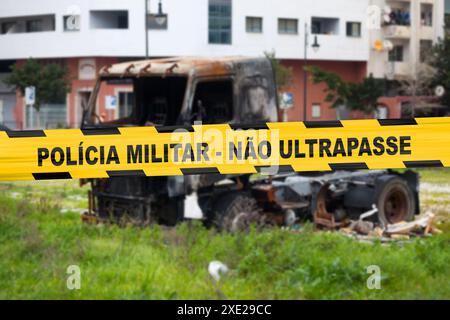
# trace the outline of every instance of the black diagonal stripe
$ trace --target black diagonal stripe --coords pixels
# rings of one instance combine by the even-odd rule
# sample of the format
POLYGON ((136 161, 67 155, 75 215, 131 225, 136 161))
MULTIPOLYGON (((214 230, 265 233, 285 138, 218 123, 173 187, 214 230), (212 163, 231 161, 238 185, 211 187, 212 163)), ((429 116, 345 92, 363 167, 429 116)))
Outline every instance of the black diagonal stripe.
POLYGON ((195 131, 193 127, 194 126, 155 126, 155 130, 156 129, 158 133, 172 133, 178 130, 182 130, 190 132, 194 132, 195 131))
POLYGON ((417 168, 436 167, 444 167, 443 163, 439 160, 430 160, 428 161, 404 161, 404 165, 408 168, 417 168))
POLYGON ((350 171, 357 170, 361 170, 368 169, 368 167, 366 163, 330 163, 329 165, 332 170, 334 171, 343 170, 350 171))
POLYGON ((72 177, 70 173, 68 172, 58 172, 56 173, 34 173, 32 174, 35 180, 55 180, 72 179, 72 177))
POLYGON ((270 168, 276 168, 278 173, 291 173, 295 172, 295 171, 291 165, 283 165, 279 166, 255 166, 256 171, 260 173, 264 171, 265 169, 270 170, 270 168))
POLYGON ((181 171, 183 175, 188 175, 207 174, 220 174, 220 172, 217 167, 213 167, 211 168, 182 168, 181 171))
POLYGON ((27 130, 23 131, 6 131, 7 134, 9 138, 23 138, 42 137, 46 137, 46 135, 44 131, 42 130, 27 130))
POLYGON ((111 171, 107 171, 107 173, 110 178, 115 177, 131 177, 135 176, 140 177, 145 177, 146 175, 144 171, 142 170, 113 170, 111 171))
POLYGON ((269 130, 269 128, 266 123, 262 123, 258 124, 229 124, 232 130, 269 130))
POLYGON ((414 118, 410 118, 408 119, 378 119, 379 124, 382 126, 389 126, 408 125, 418 125, 415 119, 414 118))
POLYGON ((343 127, 343 125, 341 121, 337 120, 333 120, 331 121, 305 121, 304 123, 305 127, 309 129, 322 128, 339 128, 343 127))
POLYGON ((81 130, 83 134, 83 135, 87 136, 104 135, 120 135, 120 131, 119 129, 114 127, 115 128, 82 128, 81 130))

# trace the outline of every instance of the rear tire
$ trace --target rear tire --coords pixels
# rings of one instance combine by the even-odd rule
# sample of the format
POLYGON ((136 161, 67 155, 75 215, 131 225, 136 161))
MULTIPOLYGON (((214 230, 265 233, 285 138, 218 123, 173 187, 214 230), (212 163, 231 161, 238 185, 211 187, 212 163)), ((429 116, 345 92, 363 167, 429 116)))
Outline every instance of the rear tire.
POLYGON ((251 225, 255 225, 259 229, 263 228, 268 225, 268 220, 266 216, 262 214, 260 209, 257 204, 256 200, 248 193, 244 192, 239 192, 233 193, 226 194, 217 199, 213 209, 214 213, 213 223, 219 230, 233 233, 243 231, 248 231, 251 225))
POLYGON ((404 221, 410 221, 414 219, 416 205, 415 202, 415 197, 413 192, 406 181, 396 176, 386 176, 381 178, 380 184, 378 185, 377 200, 376 202, 378 210, 378 216, 379 220, 383 225, 392 224, 404 221))

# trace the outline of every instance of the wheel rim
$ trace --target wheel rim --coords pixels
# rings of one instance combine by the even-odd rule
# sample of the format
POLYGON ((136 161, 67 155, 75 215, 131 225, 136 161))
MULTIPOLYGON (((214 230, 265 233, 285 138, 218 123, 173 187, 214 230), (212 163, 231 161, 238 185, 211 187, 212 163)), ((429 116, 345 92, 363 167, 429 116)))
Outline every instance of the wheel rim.
POLYGON ((398 187, 394 187, 388 192, 384 206, 384 210, 387 221, 392 224, 400 222, 405 220, 407 216, 409 208, 408 205, 408 197, 404 190, 398 187))

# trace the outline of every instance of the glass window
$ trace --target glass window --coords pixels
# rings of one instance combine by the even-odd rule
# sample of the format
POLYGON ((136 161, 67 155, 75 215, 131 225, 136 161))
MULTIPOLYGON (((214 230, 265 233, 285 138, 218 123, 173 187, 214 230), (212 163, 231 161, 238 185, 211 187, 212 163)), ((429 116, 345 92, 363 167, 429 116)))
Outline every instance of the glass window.
POLYGON ((312 17, 311 22, 311 31, 313 34, 334 35, 338 35, 339 33, 339 19, 337 18, 328 18, 312 17))
POLYGON ((119 95, 119 118, 126 118, 130 116, 131 116, 133 109, 134 93, 132 92, 119 92, 118 97, 119 95))
POLYGON ((201 121, 205 124, 216 124, 225 123, 231 121, 233 117, 233 84, 232 80, 220 80, 216 81, 207 81, 198 83, 197 85, 193 102, 194 103, 192 116, 194 121, 201 121))
POLYGON ((423 26, 427 26, 431 27, 433 24, 433 5, 429 4, 421 4, 421 25, 423 26))
POLYGON ((347 36, 350 37, 361 37, 361 23, 357 22, 347 22, 347 36))
POLYGON ((14 27, 16 24, 16 22, 5 22, 1 24, 1 33, 4 34, 10 33, 10 32, 14 27))
POLYGON ((42 20, 29 20, 27 21, 26 22, 26 32, 38 32, 43 31, 43 25, 42 20))
POLYGON ((263 27, 263 19, 259 17, 246 17, 246 32, 251 33, 262 33, 263 27))
POLYGON ((298 19, 287 19, 281 18, 279 19, 278 20, 278 30, 280 34, 298 34, 298 19))
POLYGON ((90 29, 128 29, 129 25, 128 16, 128 11, 123 10, 97 11, 95 10, 90 12, 90 29))
POLYGON ((394 47, 389 53, 389 61, 392 62, 402 62, 403 60, 403 46, 394 46, 394 47))
POLYGON ((320 118, 321 116, 321 105, 319 104, 313 104, 312 107, 312 117, 315 118, 320 118))
POLYGON ((214 44, 231 44, 232 36, 232 17, 231 19, 232 7, 231 0, 209 0, 209 43, 214 44))

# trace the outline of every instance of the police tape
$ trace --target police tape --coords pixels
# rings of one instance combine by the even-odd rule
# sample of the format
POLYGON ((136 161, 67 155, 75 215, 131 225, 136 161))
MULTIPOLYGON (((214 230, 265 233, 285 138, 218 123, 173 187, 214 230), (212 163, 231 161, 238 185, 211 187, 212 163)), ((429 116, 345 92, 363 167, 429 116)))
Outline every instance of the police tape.
POLYGON ((0 180, 34 180, 85 178, 106 178, 122 176, 171 176, 193 174, 248 174, 260 172, 269 173, 372 169, 394 169, 418 167, 450 167, 450 118, 418 118, 395 120, 361 120, 310 122, 270 123, 252 126, 227 124, 213 125, 196 125, 184 127, 133 127, 51 130, 15 131, 0 131, 0 180))

